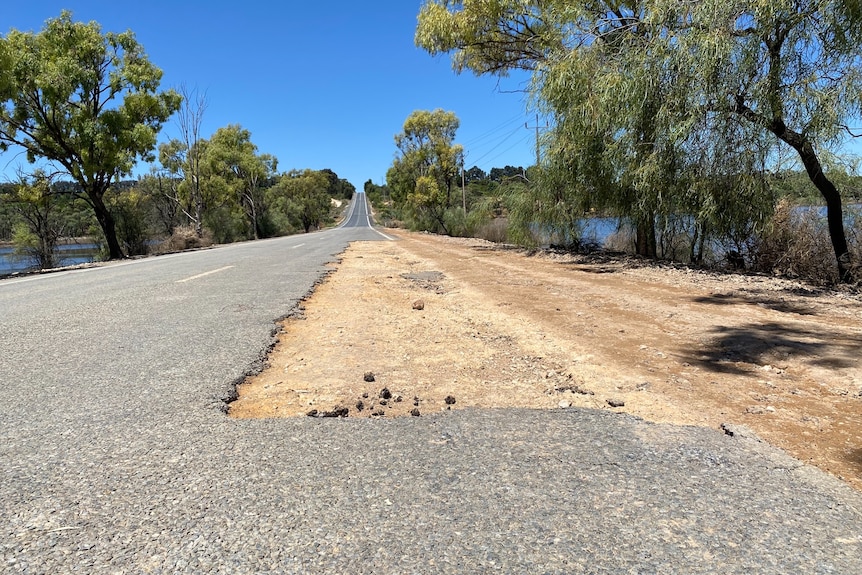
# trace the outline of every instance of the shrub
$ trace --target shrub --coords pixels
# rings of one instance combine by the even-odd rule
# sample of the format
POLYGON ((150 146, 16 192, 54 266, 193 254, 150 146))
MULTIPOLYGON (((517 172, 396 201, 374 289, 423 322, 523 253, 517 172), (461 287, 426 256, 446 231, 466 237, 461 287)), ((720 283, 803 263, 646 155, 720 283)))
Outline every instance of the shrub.
POLYGON ((777 206, 772 218, 754 246, 754 269, 771 274, 802 279, 820 285, 836 283, 838 279, 834 253, 824 219, 816 208, 794 207, 788 200, 781 200, 777 206))
POLYGON ((204 231, 203 237, 198 237, 193 226, 182 226, 176 228, 171 236, 159 246, 158 251, 161 253, 168 253, 210 246, 213 243, 211 233, 207 230, 204 231))
POLYGON ((504 217, 499 217, 491 220, 478 227, 474 233, 475 237, 497 243, 506 243, 508 240, 508 220, 504 217))

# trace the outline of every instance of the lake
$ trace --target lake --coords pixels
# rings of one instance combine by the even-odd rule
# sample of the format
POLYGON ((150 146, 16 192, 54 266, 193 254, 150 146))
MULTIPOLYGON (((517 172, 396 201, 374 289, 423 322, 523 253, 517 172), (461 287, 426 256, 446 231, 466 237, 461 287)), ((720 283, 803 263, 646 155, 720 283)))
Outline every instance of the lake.
MULTIPOLYGON (((57 246, 58 266, 67 266, 93 262, 98 258, 99 246, 93 243, 75 243, 57 246)), ((38 262, 31 257, 15 255, 15 248, 11 246, 0 246, 0 276, 10 274, 38 270, 38 262)))

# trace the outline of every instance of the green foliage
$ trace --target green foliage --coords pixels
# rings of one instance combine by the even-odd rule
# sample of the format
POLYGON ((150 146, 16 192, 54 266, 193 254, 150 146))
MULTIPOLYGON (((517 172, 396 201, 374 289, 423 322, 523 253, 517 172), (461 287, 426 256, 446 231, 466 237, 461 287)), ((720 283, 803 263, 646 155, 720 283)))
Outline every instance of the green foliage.
POLYGON ((43 172, 39 171, 30 178, 22 176, 18 184, 7 188, 2 197, 2 203, 7 204, 18 217, 12 225, 12 241, 17 253, 34 259, 41 269, 55 268, 58 262, 56 247, 63 230, 57 207, 58 202, 52 187, 51 178, 43 172))
POLYGON ((582 207, 610 210, 634 221, 639 254, 657 254, 657 232, 680 214, 695 217, 695 238, 732 237, 762 225, 771 210, 772 193, 766 181, 766 168, 774 161, 776 145, 790 146, 827 204, 829 228, 840 271, 850 266, 841 215, 841 197, 822 161, 823 149, 842 140, 847 119, 857 117, 862 109, 862 11, 854 3, 835 0, 768 0, 679 2, 675 0, 650 0, 642 2, 589 2, 517 0, 439 0, 426 3, 420 12, 415 42, 433 54, 450 53, 456 71, 471 70, 477 74, 504 74, 515 68, 533 71, 533 94, 553 123, 546 141, 546 160, 536 198, 518 204, 556 228, 582 207))
POLYGON ((328 175, 324 172, 309 170, 299 171, 295 170, 282 175, 271 189, 267 192, 268 199, 273 206, 276 222, 281 222, 282 229, 288 232, 294 229, 300 229, 307 233, 313 228, 320 227, 329 217, 332 205, 332 199, 328 193, 330 182, 328 175))
POLYGON ((331 198, 348 200, 352 199, 353 195, 356 191, 355 186, 346 180, 339 178, 336 173, 329 169, 324 169, 319 171, 327 177, 328 184, 326 192, 331 198))
POLYGON ((210 209, 205 213, 203 224, 205 228, 205 236, 209 232, 213 242, 220 244, 226 244, 247 239, 247 223, 242 212, 238 210, 236 206, 225 204, 210 209))
POLYGON ((250 132, 236 124, 218 129, 208 142, 204 143, 202 158, 202 187, 208 197, 221 199, 221 204, 232 205, 245 217, 245 234, 248 239, 256 239, 266 236, 270 230, 266 214, 268 208, 265 191, 278 166, 276 158, 268 154, 258 154, 256 145, 252 143, 250 132))
POLYGON ((106 202, 114 216, 117 223, 117 234, 126 254, 131 256, 148 254, 148 242, 151 236, 150 218, 153 210, 153 198, 140 187, 109 192, 106 196, 106 202))
POLYGON ((180 96, 173 91, 157 92, 162 72, 150 62, 132 32, 103 34, 98 23, 73 22, 70 12, 63 12, 60 17, 48 21, 42 31, 35 33, 12 30, 0 40, 0 146, 22 146, 30 163, 45 158, 63 167, 85 193, 102 229, 112 258, 122 257, 113 218, 103 200, 104 195, 117 176, 129 173, 137 159, 151 160, 159 128, 180 105, 180 96))
POLYGON ((438 109, 433 111, 415 111, 405 121, 402 132, 395 136, 395 142, 400 153, 387 173, 387 187, 391 190, 393 202, 410 218, 412 228, 451 233, 447 225, 446 211, 452 206, 452 191, 463 157, 463 148, 453 143, 460 122, 454 113, 438 109))

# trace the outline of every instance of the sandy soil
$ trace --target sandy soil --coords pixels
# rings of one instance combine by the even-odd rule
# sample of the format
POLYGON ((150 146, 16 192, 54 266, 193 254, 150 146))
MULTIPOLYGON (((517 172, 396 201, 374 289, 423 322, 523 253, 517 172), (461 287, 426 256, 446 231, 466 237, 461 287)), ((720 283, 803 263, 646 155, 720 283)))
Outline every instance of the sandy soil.
POLYGON ((528 253, 483 242, 397 231, 397 242, 357 243, 350 247, 335 271, 304 304, 304 317, 287 320, 265 371, 242 385, 229 413, 236 418, 349 414, 353 417, 419 416, 444 409, 510 407, 557 409, 578 406, 627 412, 651 421, 719 427, 725 422, 748 425, 762 438, 862 489, 862 296, 846 293, 821 293, 793 281, 641 265, 636 260, 528 253))

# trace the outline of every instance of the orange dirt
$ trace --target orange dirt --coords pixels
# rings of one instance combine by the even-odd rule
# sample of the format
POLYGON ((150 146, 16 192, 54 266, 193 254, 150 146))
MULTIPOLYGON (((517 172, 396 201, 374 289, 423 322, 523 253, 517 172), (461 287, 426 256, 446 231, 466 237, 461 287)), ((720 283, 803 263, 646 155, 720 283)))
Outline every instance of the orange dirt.
POLYGON ((651 421, 718 427, 725 422, 746 424, 764 439, 862 489, 862 299, 858 295, 816 292, 799 283, 771 278, 716 274, 669 267, 642 266, 634 260, 547 254, 531 255, 478 240, 456 239, 398 231, 398 241, 352 244, 335 271, 305 304, 305 318, 287 320, 266 371, 242 385, 229 413, 234 417, 290 417, 347 407, 350 417, 390 417, 466 407, 558 409, 570 405, 627 412, 651 421), (381 389, 387 388, 393 396, 381 402, 381 389), (374 382, 363 381, 367 372, 374 373, 374 382), (412 309, 421 299, 425 309, 412 309))

